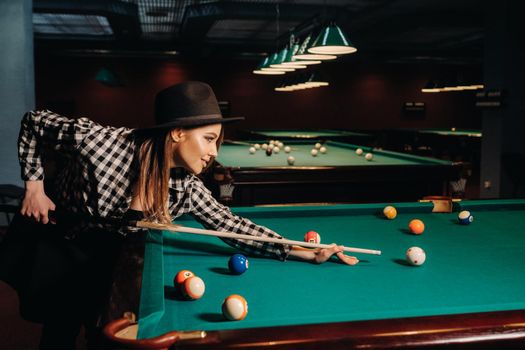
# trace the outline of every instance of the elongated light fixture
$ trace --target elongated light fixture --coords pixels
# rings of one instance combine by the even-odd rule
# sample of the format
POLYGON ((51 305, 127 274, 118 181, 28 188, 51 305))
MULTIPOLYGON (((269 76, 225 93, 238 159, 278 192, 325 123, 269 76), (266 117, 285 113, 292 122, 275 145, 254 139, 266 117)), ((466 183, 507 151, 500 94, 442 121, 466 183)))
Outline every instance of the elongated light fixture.
POLYGON ((426 93, 431 93, 440 92, 441 90, 433 80, 429 80, 425 86, 421 89, 421 92, 426 93))
POLYGON ((274 53, 274 54, 270 56, 269 60, 266 66, 265 66, 260 69, 266 71, 268 70, 273 71, 277 71, 290 72, 295 71, 295 68, 289 67, 286 68, 282 67, 276 68, 271 66, 278 62, 278 58, 279 54, 278 53, 274 53))
POLYGON ((270 67, 278 69, 285 68, 302 69, 306 68, 306 65, 302 65, 299 63, 295 63, 289 62, 289 64, 287 65, 282 64, 285 63, 288 56, 289 51, 288 47, 284 47, 279 53, 277 57, 274 62, 270 63, 270 67))
POLYGON ((264 67, 265 69, 268 65, 269 61, 269 57, 267 55, 264 59, 257 67, 253 72, 254 74, 267 75, 283 75, 287 72, 284 71, 270 70, 263 70, 264 67))
POLYGON ((320 73, 314 73, 310 75, 306 81, 305 84, 310 87, 314 87, 329 86, 329 82, 320 75, 320 73))
POLYGON ((300 60, 295 58, 295 54, 298 52, 299 48, 299 44, 296 43, 291 45, 291 47, 288 51, 287 55, 281 65, 286 67, 289 66, 293 66, 298 64, 301 65, 307 65, 305 66, 319 64, 322 62, 319 60, 300 60))

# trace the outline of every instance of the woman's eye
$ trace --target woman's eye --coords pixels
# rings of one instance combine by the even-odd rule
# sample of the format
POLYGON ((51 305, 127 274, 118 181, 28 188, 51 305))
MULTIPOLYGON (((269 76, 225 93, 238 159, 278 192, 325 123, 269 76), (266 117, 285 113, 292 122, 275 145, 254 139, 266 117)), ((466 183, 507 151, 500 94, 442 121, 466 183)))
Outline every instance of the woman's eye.
POLYGON ((215 138, 209 137, 207 137, 206 140, 211 143, 214 139, 215 138))

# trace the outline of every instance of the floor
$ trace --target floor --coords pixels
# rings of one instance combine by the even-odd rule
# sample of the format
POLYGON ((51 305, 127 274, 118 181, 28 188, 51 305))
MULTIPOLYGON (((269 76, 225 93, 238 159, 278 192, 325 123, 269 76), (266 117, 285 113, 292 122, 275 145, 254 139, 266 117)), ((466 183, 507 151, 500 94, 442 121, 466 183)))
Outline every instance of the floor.
POLYGON ((20 318, 18 314, 18 300, 16 294, 13 289, 6 284, 0 281, 0 343, 3 349, 9 349, 24 350, 37 349, 41 327, 37 324, 27 322, 20 318))
MULTIPOLYGON (((15 291, 8 285, 0 281, 0 348, 8 350, 29 350, 38 349, 41 327, 40 325, 23 320, 18 313, 18 299, 15 291)), ((77 350, 85 350, 86 346, 83 334, 80 334, 77 340, 77 350)))

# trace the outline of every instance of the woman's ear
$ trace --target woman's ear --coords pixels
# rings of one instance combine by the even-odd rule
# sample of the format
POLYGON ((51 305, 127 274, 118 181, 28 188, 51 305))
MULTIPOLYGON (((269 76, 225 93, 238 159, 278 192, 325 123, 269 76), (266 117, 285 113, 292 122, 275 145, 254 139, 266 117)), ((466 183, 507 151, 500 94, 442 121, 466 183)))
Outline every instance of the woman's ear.
POLYGON ((170 131, 170 135, 173 142, 177 143, 180 142, 184 135, 184 134, 183 130, 179 128, 180 129, 174 129, 170 131))

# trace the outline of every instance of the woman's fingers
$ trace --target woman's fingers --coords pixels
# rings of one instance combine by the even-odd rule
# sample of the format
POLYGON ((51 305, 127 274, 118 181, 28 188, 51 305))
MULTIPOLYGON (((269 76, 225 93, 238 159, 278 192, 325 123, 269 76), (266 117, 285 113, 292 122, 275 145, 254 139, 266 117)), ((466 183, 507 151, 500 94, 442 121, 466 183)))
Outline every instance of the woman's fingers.
POLYGON ((345 255, 343 252, 339 252, 338 254, 337 252, 337 256, 340 260, 346 264, 351 265, 356 265, 359 261, 356 257, 350 256, 345 255))
POLYGON ((43 224, 47 224, 49 221, 48 212, 42 212, 40 216, 40 222, 43 224))
MULTIPOLYGON (((27 196, 24 198, 20 212, 22 216, 27 217, 34 220, 39 223, 46 224, 50 222, 49 215, 49 210, 55 210, 55 204, 45 195, 27 196)), ((52 219, 52 223, 54 223, 52 219)))
POLYGON ((322 263, 326 261, 333 255, 341 251, 342 251, 342 249, 334 243, 333 245, 332 243, 330 248, 328 248, 320 249, 317 254, 316 259, 317 263, 322 263))

